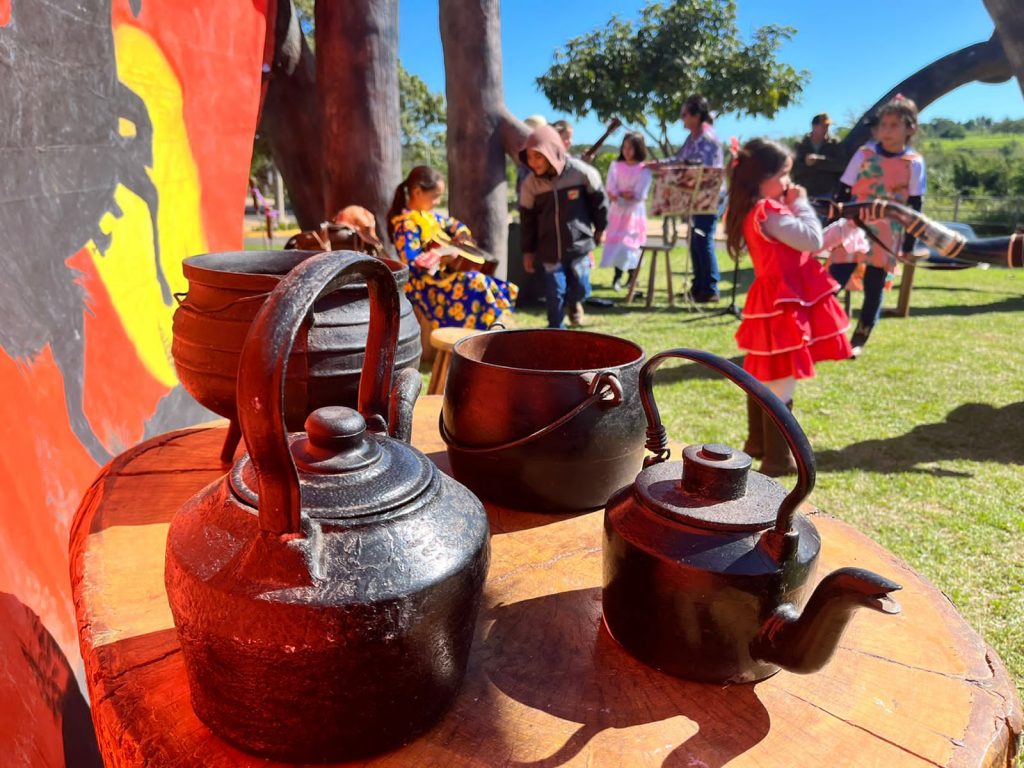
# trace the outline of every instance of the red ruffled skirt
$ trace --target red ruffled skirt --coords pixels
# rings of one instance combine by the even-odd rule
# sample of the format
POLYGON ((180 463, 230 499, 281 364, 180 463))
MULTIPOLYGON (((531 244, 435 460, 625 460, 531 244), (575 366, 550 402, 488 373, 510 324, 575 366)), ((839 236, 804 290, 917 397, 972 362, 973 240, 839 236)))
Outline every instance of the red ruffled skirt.
POLYGON ((756 277, 751 287, 743 312, 743 319, 735 335, 739 348, 746 353, 743 368, 761 381, 770 381, 786 378, 804 379, 815 376, 814 363, 825 360, 841 360, 849 358, 852 352, 846 333, 849 327, 849 320, 834 295, 840 287, 814 259, 808 259, 796 270, 756 277))

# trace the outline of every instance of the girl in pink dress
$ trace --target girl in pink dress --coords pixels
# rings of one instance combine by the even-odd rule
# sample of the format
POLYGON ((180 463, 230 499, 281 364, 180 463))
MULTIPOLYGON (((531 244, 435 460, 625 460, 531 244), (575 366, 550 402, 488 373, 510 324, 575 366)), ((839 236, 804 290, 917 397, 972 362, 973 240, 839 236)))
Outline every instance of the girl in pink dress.
MULTIPOLYGON (((802 187, 790 183, 792 160, 789 150, 770 140, 752 139, 735 153, 726 218, 727 248, 736 259, 746 245, 753 261, 755 278, 746 300, 741 323, 734 338, 745 355, 743 367, 791 407, 797 380, 815 376, 815 362, 850 358, 851 347, 845 335, 850 322, 834 296, 840 287, 812 254, 845 241, 848 248, 861 247, 863 236, 852 221, 842 220, 823 231, 802 187)), ((753 400, 748 400, 748 439, 743 449, 750 455, 763 458, 760 472, 774 476, 795 472, 796 464, 781 433, 753 400)))
POLYGON ((601 267, 614 267, 613 289, 621 292, 624 273, 630 281, 639 262, 641 250, 646 241, 647 222, 645 200, 652 178, 651 171, 643 165, 647 157, 647 151, 642 134, 629 131, 624 138, 618 159, 609 166, 606 188, 611 204, 608 228, 605 233, 605 244, 602 252, 601 267))

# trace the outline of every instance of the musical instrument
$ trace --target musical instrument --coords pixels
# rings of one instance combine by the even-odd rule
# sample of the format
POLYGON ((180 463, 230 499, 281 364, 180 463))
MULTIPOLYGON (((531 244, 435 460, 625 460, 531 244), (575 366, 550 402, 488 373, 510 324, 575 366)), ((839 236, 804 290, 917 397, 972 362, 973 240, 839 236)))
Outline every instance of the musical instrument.
POLYGON ((431 238, 430 242, 438 244, 433 250, 437 251, 443 256, 447 255, 452 257, 447 263, 447 267, 454 271, 479 271, 486 275, 494 275, 499 262, 496 257, 480 248, 473 243, 455 240, 443 230, 438 230, 431 238))
POLYGON ((598 151, 608 138, 622 125, 621 120, 617 118, 613 118, 609 123, 605 133, 590 147, 581 154, 581 159, 588 164, 592 164, 598 151))
MULTIPOLYGON (((1018 232, 1008 236, 970 239, 955 231, 906 206, 885 199, 876 199, 854 203, 839 203, 828 200, 814 200, 812 205, 831 220, 842 217, 854 220, 863 228, 865 219, 887 218, 897 221, 912 235, 923 243, 937 250, 941 256, 952 259, 961 264, 984 264, 1012 268, 1024 268, 1024 234, 1018 232)), ((919 260, 911 254, 910 263, 919 260)), ((906 262, 906 256, 897 256, 906 262)))

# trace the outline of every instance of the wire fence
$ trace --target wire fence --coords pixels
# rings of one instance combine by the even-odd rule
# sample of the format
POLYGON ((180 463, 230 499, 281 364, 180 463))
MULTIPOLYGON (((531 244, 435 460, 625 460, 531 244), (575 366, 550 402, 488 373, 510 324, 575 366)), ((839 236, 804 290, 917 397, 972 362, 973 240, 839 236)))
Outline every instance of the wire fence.
POLYGON ((923 213, 931 218, 940 221, 954 221, 969 224, 979 236, 996 236, 1010 234, 1024 226, 1024 198, 1018 197, 976 196, 972 195, 938 196, 925 195, 923 213))

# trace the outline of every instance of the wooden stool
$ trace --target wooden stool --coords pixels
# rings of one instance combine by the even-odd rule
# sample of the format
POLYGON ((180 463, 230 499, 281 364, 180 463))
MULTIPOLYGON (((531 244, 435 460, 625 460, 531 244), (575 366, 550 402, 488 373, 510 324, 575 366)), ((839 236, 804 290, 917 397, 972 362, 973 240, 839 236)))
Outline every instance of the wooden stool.
POLYGON ((430 335, 430 345, 435 354, 434 361, 428 388, 428 394, 442 394, 450 361, 451 351, 455 343, 465 337, 477 335, 487 331, 455 327, 441 327, 433 330, 430 335))
POLYGON ((648 279, 648 287, 645 305, 648 308, 652 307, 656 282, 657 258, 659 253, 664 254, 669 307, 674 307, 674 297, 673 280, 670 254, 674 246, 663 244, 646 245, 642 248, 640 258, 629 284, 625 302, 628 304, 632 302, 640 272, 643 265, 645 255, 650 253, 650 265, 648 279))
POLYGON ((431 362, 435 356, 435 350, 430 344, 430 338, 433 328, 430 321, 422 312, 415 303, 413 306, 415 316, 419 325, 421 346, 421 362, 431 362))

